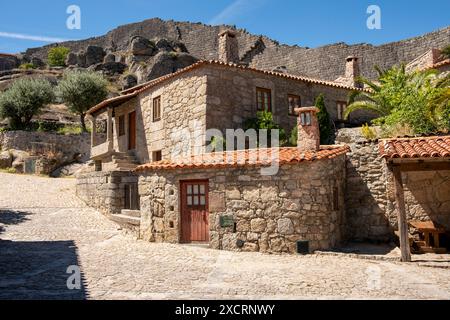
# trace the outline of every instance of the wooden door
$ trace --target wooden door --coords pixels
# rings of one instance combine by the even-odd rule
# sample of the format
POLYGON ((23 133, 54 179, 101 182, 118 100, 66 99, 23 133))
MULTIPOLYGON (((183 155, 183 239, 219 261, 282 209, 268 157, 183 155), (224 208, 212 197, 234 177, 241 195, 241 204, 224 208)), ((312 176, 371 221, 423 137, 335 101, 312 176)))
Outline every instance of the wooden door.
POLYGON ((209 226, 208 197, 208 181, 199 181, 186 181, 181 183, 181 235, 180 239, 182 243, 201 242, 209 242, 209 226))
POLYGON ((132 150, 136 149, 136 112, 134 111, 135 112, 131 112, 128 117, 129 122, 128 129, 128 140, 129 138, 128 145, 128 150, 132 150))

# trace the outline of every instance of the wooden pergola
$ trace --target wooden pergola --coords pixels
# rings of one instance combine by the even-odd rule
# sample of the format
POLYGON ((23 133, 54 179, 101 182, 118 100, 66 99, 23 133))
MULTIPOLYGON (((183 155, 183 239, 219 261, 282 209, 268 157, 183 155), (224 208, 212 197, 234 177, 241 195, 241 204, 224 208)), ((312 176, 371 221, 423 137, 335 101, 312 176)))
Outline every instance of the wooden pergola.
POLYGON ((437 137, 411 138, 382 140, 379 145, 380 154, 386 161, 389 170, 393 173, 394 181, 396 208, 398 221, 401 255, 402 262, 411 262, 411 255, 409 239, 409 231, 406 210, 403 184, 402 173, 408 172, 431 171, 450 170, 450 136, 445 136, 437 137))

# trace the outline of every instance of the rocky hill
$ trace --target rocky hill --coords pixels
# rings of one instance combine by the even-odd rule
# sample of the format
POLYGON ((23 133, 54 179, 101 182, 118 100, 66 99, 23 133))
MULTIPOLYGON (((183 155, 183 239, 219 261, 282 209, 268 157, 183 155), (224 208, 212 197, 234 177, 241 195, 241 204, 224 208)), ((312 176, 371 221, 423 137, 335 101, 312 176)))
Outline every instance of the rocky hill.
MULTIPOLYGON (((253 35, 242 29, 238 29, 241 61, 254 67, 272 70, 284 66, 290 73, 303 75, 328 80, 335 80, 344 73, 344 61, 347 56, 354 55, 360 58, 361 66, 361 73, 365 76, 372 78, 376 75, 373 68, 374 64, 386 68, 398 63, 411 61, 431 48, 442 48, 450 44, 450 26, 443 29, 421 36, 397 42, 376 46, 365 44, 348 45, 344 43, 339 43, 316 48, 282 45, 264 36, 253 35)), ((136 23, 121 26, 102 36, 85 40, 68 42, 61 44, 68 47, 74 52, 85 50, 87 46, 91 45, 103 47, 106 52, 125 52, 129 47, 131 39, 135 36, 141 36, 148 39, 167 39, 183 43, 189 54, 199 59, 218 59, 218 32, 231 26, 210 26, 199 23, 168 21, 155 18, 136 23)), ((44 47, 26 50, 26 55, 40 58, 44 60, 51 45, 44 47)))

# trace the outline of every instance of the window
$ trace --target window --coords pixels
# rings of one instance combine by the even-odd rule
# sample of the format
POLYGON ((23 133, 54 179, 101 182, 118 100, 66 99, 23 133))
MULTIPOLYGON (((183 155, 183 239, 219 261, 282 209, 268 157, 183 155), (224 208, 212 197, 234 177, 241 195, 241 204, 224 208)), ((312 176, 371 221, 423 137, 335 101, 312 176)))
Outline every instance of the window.
POLYGON ((337 104, 337 116, 338 120, 344 120, 344 113, 347 107, 347 103, 346 102, 338 101, 337 104))
POLYGON ((126 116, 123 115, 119 116, 119 125, 118 123, 119 129, 119 136, 124 136, 125 134, 125 117, 126 116))
POLYGON ((300 108, 301 106, 301 97, 296 95, 288 95, 288 105, 289 109, 288 110, 288 114, 292 116, 296 116, 295 111, 296 108, 300 108))
POLYGON ((161 96, 160 96, 153 99, 153 122, 156 122, 161 120, 161 96))
POLYGON ((257 95, 257 110, 260 111, 264 111, 271 112, 272 110, 271 91, 270 89, 258 88, 256 89, 257 95))
POLYGON ((204 184, 188 184, 187 187, 187 196, 187 200, 186 202, 188 206, 205 206, 206 204, 206 185, 204 184))
POLYGON ((312 119, 311 112, 303 112, 300 117, 301 121, 301 125, 304 126, 311 126, 312 124, 312 119))
POLYGON ((339 190, 339 188, 338 187, 334 187, 333 190, 333 210, 336 211, 340 210, 339 190))
POLYGON ((161 161, 162 159, 162 151, 154 151, 152 156, 153 162, 161 161))

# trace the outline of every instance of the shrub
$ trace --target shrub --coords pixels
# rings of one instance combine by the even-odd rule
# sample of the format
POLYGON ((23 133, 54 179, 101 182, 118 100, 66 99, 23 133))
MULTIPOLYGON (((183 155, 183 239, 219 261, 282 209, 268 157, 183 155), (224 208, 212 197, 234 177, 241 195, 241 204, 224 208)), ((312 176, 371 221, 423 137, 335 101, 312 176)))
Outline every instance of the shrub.
POLYGON ((32 69, 36 69, 36 66, 34 64, 30 63, 24 63, 20 65, 19 68, 19 69, 26 70, 32 69))
POLYGON ((366 124, 362 126, 361 131, 362 135, 368 140, 373 140, 377 138, 377 135, 375 131, 367 124, 366 124))
MULTIPOLYGON (((249 119, 245 121, 244 126, 245 130, 254 129, 259 133, 259 130, 265 129, 268 130, 268 134, 267 141, 269 145, 271 141, 271 130, 279 130, 279 146, 286 144, 286 134, 284 130, 278 124, 274 122, 272 113, 265 111, 259 111, 256 118, 249 119)), ((259 146, 259 141, 258 144, 259 146)))
POLYGON ((51 85, 46 79, 19 79, 6 91, 0 95, 0 118, 8 119, 10 128, 14 130, 29 130, 32 118, 39 113, 44 106, 50 103, 54 100, 54 93, 51 85))
POLYGON ((64 67, 67 55, 70 53, 70 49, 65 47, 59 46, 57 47, 51 48, 48 53, 48 62, 50 66, 55 66, 64 67))
POLYGON ((108 92, 107 88, 109 84, 107 80, 100 74, 93 72, 86 72, 72 71, 66 73, 63 79, 58 86, 58 94, 71 111, 80 116, 80 122, 83 132, 87 132, 85 121, 85 117, 86 113, 89 109, 107 98, 108 92))

